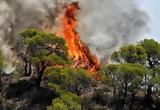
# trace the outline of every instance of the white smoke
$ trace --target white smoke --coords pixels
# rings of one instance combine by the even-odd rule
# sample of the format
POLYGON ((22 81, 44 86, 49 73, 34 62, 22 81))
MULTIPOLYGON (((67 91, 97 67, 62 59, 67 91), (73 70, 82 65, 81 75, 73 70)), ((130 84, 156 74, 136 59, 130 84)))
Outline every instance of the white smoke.
POLYGON ((4 42, 4 39, 6 35, 7 32, 8 34, 11 30, 10 25, 11 24, 13 23, 15 18, 13 13, 11 9, 5 1, 0 0, 0 48, 3 54, 5 61, 5 62, 8 66, 7 67, 7 72, 13 71, 12 70, 12 65, 13 57, 12 59, 13 53, 14 52, 12 52, 7 44, 7 41, 4 42))
POLYGON ((107 55, 108 55, 116 49, 131 42, 134 42, 138 40, 141 34, 143 34, 148 28, 147 29, 148 16, 145 12, 141 11, 138 7, 138 4, 136 4, 135 0, 83 0, 80 4, 81 10, 79 15, 79 19, 80 25, 78 29, 83 39, 92 49, 95 52, 102 58, 107 55))
POLYGON ((0 47, 5 57, 5 60, 10 66, 12 62, 14 62, 13 58, 14 54, 11 49, 20 39, 18 35, 19 32, 27 28, 36 28, 40 29, 44 20, 47 18, 51 25, 55 25, 55 20, 65 3, 75 2, 78 1, 81 9, 78 15, 79 25, 77 29, 80 33, 82 40, 86 42, 91 48, 95 52, 102 58, 109 54, 116 48, 126 44, 132 41, 136 41, 141 33, 145 32, 147 28, 147 21, 148 17, 146 13, 138 9, 138 7, 134 0, 120 0, 122 1, 116 0, 0 0, 0 47))
POLYGON ((35 28, 40 29, 42 25, 42 22, 48 17, 52 18, 53 22, 54 22, 55 15, 57 14, 57 9, 56 11, 57 5, 57 1, 53 0, 0 0, 0 48, 2 51, 7 67, 6 72, 10 72, 14 69, 14 65, 16 61, 16 56, 13 51, 12 46, 13 48, 20 39, 18 33, 27 28, 35 28))

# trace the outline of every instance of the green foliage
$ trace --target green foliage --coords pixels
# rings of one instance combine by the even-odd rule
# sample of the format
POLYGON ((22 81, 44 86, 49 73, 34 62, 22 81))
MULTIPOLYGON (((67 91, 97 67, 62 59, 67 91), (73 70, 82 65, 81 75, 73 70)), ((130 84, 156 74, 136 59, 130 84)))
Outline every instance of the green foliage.
POLYGON ((142 46, 138 45, 127 45, 129 46, 122 47, 118 52, 114 52, 111 57, 112 60, 118 62, 122 62, 120 61, 124 62, 122 61, 129 63, 137 63, 144 64, 147 58, 147 55, 145 50, 142 46))
POLYGON ((60 95, 61 94, 65 92, 65 91, 61 89, 61 86, 53 83, 48 83, 48 87, 56 92, 56 93, 60 95))
MULTIPOLYGON (((108 75, 112 73, 109 72, 115 72, 110 70, 112 70, 111 68, 109 71, 108 66, 109 65, 104 65, 102 66, 101 67, 101 68, 99 72, 101 81, 103 81, 101 82, 107 84, 111 81, 111 77, 108 75)), ((110 66, 111 66, 111 65, 110 64, 110 66)), ((113 66, 113 68, 114 68, 114 67, 113 66)))
POLYGON ((146 39, 142 41, 139 43, 146 51, 147 55, 147 59, 148 58, 147 60, 149 61, 149 66, 152 68, 158 66, 160 63, 160 44, 156 41, 152 39, 146 39))
POLYGON ((139 44, 143 46, 144 50, 145 49, 148 56, 156 55, 156 56, 160 57, 160 44, 156 41, 152 39, 146 39, 142 41, 139 43, 139 44))
POLYGON ((0 50, 0 70, 3 70, 5 66, 3 60, 3 56, 0 50))
MULTIPOLYGON (((156 41, 152 39, 146 39, 140 42, 136 45, 131 45, 123 47, 117 52, 114 52, 111 57, 112 60, 117 62, 124 63, 136 63, 141 64, 148 67, 148 72, 146 72, 145 81, 147 85, 147 86, 156 85, 159 83, 160 74, 158 69, 160 64, 160 44, 156 41)), ((123 67, 127 69, 120 68, 123 70, 126 70, 122 72, 124 73, 128 71, 129 69, 129 72, 131 68, 127 67, 123 67)), ((114 73, 113 72, 113 68, 110 67, 110 72, 114 73)), ((132 69, 136 71, 136 69, 134 68, 132 69)))
MULTIPOLYGON (((111 57, 111 60, 117 64, 112 64, 101 66, 101 70, 99 71, 101 80, 93 82, 90 75, 87 70, 74 68, 70 66, 70 62, 68 58, 66 45, 63 39, 51 34, 41 32, 33 29, 29 29, 21 33, 22 39, 23 56, 25 61, 32 64, 36 73, 41 73, 41 70, 43 70, 43 81, 41 84, 46 88, 41 88, 34 90, 35 83, 33 78, 33 83, 28 83, 31 81, 21 81, 17 83, 9 85, 5 92, 6 97, 10 98, 14 98, 21 97, 25 94, 30 93, 28 102, 35 104, 43 105, 49 110, 81 110, 82 106, 86 109, 109 109, 107 107, 111 107, 111 109, 122 109, 135 110, 139 108, 141 109, 145 109, 145 103, 150 102, 146 104, 155 107, 159 104, 158 100, 160 83, 160 67, 159 63, 160 53, 160 44, 153 40, 144 40, 135 45, 130 45, 122 47, 119 51, 114 52, 111 57), (156 105, 150 101, 156 99, 156 105), (43 66, 46 69, 42 69, 43 66), (29 92, 33 90, 35 92, 29 92), (40 70, 37 72, 38 68, 40 70)), ((16 73, 14 77, 19 77, 16 73)), ((0 58, 1 61, 1 55, 0 58)))
POLYGON ((110 74, 110 75, 115 77, 115 78, 120 80, 121 81, 126 83, 126 82, 130 83, 137 77, 141 77, 141 81, 146 72, 146 69, 142 66, 138 64, 120 64, 118 65, 109 65, 107 68, 107 73, 110 74))
POLYGON ((130 64, 121 64, 115 65, 117 64, 111 64, 107 66, 107 67, 103 69, 104 74, 109 75, 111 75, 113 77, 118 76, 119 78, 124 76, 128 76, 127 80, 128 79, 129 81, 129 78, 133 78, 129 76, 139 76, 143 78, 144 74, 146 73, 146 69, 141 65, 137 64, 132 64, 128 63, 130 64))
POLYGON ((69 67, 50 67, 45 70, 45 77, 47 77, 49 84, 48 82, 48 87, 54 90, 58 95, 59 93, 60 97, 55 99, 53 99, 52 106, 51 104, 48 108, 48 110, 81 110, 81 104, 80 97, 76 95, 77 94, 81 94, 83 91, 84 90, 89 88, 90 80, 91 77, 88 72, 82 69, 77 69, 69 67), (72 94, 75 93, 77 93, 76 94, 72 94), (69 92, 66 91, 71 91, 69 92))
POLYGON ((115 52, 111 55, 111 59, 112 61, 121 62, 121 61, 120 57, 121 59, 120 53, 121 52, 117 51, 115 52))
POLYGON ((158 67, 151 69, 147 72, 149 72, 150 79, 149 77, 149 83, 155 86, 159 86, 160 84, 160 66, 158 66, 158 67))
POLYGON ((63 101, 60 100, 59 103, 56 103, 52 105, 49 107, 48 106, 48 110, 68 110, 67 104, 66 106, 63 102, 63 101))
POLYGON ((123 74, 129 75, 127 74, 136 75, 143 77, 146 72, 145 68, 142 66, 138 64, 121 64, 123 65, 119 65, 119 70, 120 72, 118 73, 123 74))
POLYGON ((31 56, 31 60, 32 62, 37 64, 38 63, 47 61, 47 62, 56 64, 58 63, 62 64, 66 64, 68 60, 67 55, 67 48, 64 39, 56 36, 57 35, 45 33, 34 29, 30 29, 26 30, 19 34, 23 37, 22 41, 25 46, 24 46, 26 49, 26 54, 30 54, 28 55, 31 56))
POLYGON ((59 98, 54 99, 51 106, 48 107, 48 110, 81 110, 82 109, 80 104, 81 103, 80 98, 80 97, 76 95, 69 92, 66 93, 62 94, 61 94, 59 98))
MULTIPOLYGON (((56 88, 60 86, 61 89, 66 91, 70 91, 78 94, 81 94, 82 92, 90 87, 91 79, 91 77, 87 71, 82 69, 77 69, 69 67, 49 67, 45 72, 45 74, 49 82, 49 85, 53 84, 60 85, 56 87, 56 88)), ((55 85, 54 86, 55 88, 55 85)))
POLYGON ((66 44, 63 38, 57 36, 53 34, 45 33, 44 32, 33 29, 28 29, 20 33, 21 37, 22 37, 21 42, 17 44, 17 47, 19 47, 17 51, 19 51, 18 55, 24 63, 24 70, 25 75, 29 76, 31 75, 31 72, 35 72, 36 74, 36 81, 37 89, 40 85, 40 83, 43 76, 43 74, 46 68, 50 66, 55 66, 59 65, 61 66, 65 66, 71 63, 69 59, 67 49, 66 44), (29 75, 28 74, 29 72, 29 75))
MULTIPOLYGON (((143 80, 144 75, 146 74, 147 70, 146 68, 139 64, 120 64, 116 65, 114 64, 110 64, 112 65, 109 65, 104 69, 104 73, 109 77, 111 82, 110 82, 114 89, 119 89, 118 90, 119 91, 124 91, 122 90, 126 88, 128 89, 127 92, 130 88, 130 92, 132 92, 136 90, 141 84, 143 80)), ((114 90, 116 91, 118 91, 116 90, 114 90)), ((114 94, 115 96, 115 93, 114 94)))

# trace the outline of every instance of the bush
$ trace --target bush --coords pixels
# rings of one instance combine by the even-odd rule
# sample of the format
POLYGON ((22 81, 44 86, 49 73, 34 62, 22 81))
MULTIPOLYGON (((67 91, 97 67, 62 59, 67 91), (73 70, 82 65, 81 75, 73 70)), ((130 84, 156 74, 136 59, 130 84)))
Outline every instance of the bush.
POLYGON ((91 87, 91 78, 87 72, 88 71, 86 71, 82 69, 77 69, 66 67, 59 68, 55 68, 51 67, 52 68, 48 68, 45 72, 46 72, 46 76, 44 77, 47 77, 50 87, 51 86, 51 84, 54 89, 56 84, 57 85, 59 85, 56 88, 59 89, 66 91, 69 91, 74 93, 78 95, 81 95, 82 94, 91 87))
POLYGON ((80 102, 81 104, 80 97, 76 95, 69 92, 68 93, 64 93, 60 95, 60 97, 53 100, 52 105, 48 107, 48 110, 81 110, 82 109, 81 106, 80 102))

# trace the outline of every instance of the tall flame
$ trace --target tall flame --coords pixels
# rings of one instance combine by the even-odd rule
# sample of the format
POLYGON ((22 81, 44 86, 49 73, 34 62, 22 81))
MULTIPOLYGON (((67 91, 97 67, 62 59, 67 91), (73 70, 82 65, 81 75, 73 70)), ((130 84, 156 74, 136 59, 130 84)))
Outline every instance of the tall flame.
MULTIPOLYGON (((78 24, 76 16, 77 13, 80 9, 78 5, 78 2, 74 2, 64 7, 64 11, 63 14, 61 14, 59 18, 60 22, 60 24, 59 31, 55 33, 58 34, 61 36, 63 36, 66 42, 68 49, 69 56, 73 59, 75 69, 76 68, 83 68, 89 70, 91 73, 92 74, 97 76, 97 73, 96 73, 99 68, 99 61, 97 57, 92 55, 89 49, 86 44, 83 43, 80 39, 78 32, 77 33, 76 29, 78 25, 78 24)), ((52 30, 53 32, 53 27, 52 29, 48 29, 47 25, 45 28, 45 30, 50 31, 52 30)))

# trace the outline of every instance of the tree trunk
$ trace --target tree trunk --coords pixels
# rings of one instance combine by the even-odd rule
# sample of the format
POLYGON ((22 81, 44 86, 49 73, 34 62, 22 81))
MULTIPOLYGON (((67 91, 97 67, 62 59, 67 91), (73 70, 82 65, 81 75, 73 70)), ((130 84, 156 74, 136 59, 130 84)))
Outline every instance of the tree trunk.
POLYGON ((29 77, 32 73, 32 66, 29 62, 29 68, 28 75, 29 77))
POLYGON ((147 97, 150 98, 152 94, 152 85, 149 85, 147 89, 147 97))
POLYGON ((40 71, 38 72, 38 76, 36 82, 36 87, 39 88, 40 88, 40 85, 42 78, 45 68, 44 62, 42 62, 42 66, 40 71))
POLYGON ((147 58, 149 59, 149 64, 150 68, 154 68, 155 66, 156 65, 152 64, 151 57, 147 58))
POLYGON ((127 89, 128 84, 125 84, 124 90, 124 94, 123 99, 122 108, 125 106, 126 100, 128 89, 128 87, 127 89))
POLYGON ((27 61, 28 60, 24 59, 25 65, 24 70, 25 68, 24 75, 27 76, 27 74, 28 70, 27 72, 28 65, 27 61))
POLYGON ((115 85, 114 87, 113 90, 114 88, 113 92, 114 100, 116 99, 116 94, 117 90, 115 85))
POLYGON ((120 110, 118 109, 122 106, 119 104, 119 100, 121 95, 121 91, 118 91, 118 93, 117 97, 115 101, 116 101, 115 104, 115 110, 120 110))
POLYGON ((135 91, 132 95, 131 104, 130 105, 130 109, 128 110, 132 110, 134 102, 135 102, 135 91))

